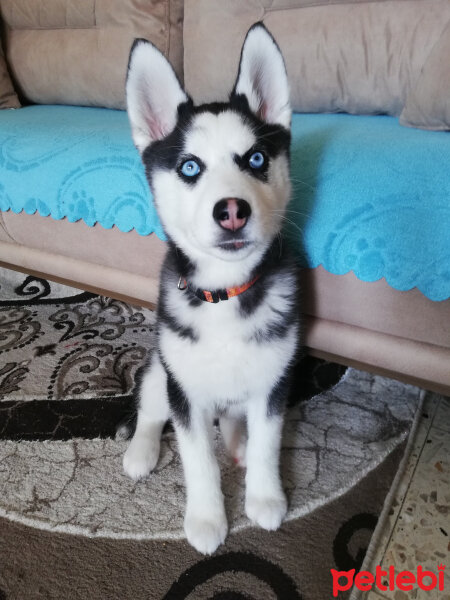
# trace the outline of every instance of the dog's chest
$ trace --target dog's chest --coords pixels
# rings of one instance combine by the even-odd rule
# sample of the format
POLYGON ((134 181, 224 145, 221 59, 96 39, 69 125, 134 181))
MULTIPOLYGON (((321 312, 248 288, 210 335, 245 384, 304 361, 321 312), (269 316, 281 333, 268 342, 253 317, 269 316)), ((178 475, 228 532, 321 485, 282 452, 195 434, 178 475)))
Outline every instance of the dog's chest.
MULTIPOLYGON (((233 298, 216 304, 203 303, 200 307, 186 308, 185 303, 180 304, 179 320, 195 333, 195 340, 181 336, 168 328, 162 327, 160 335, 160 347, 165 361, 191 400, 209 404, 213 402, 218 406, 243 402, 255 396, 267 396, 283 372, 295 349, 297 333, 296 328, 281 339, 273 340, 268 343, 260 340, 255 334, 266 326, 268 309, 262 306, 251 315, 243 317, 239 310, 239 298, 233 298)), ((172 310, 176 307, 172 301, 172 310)))

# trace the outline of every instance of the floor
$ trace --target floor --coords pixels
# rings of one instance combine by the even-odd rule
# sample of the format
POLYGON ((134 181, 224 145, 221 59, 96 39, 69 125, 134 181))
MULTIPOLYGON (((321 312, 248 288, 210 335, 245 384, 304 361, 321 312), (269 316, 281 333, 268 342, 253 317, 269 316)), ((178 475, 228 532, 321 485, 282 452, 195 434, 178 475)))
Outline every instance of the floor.
MULTIPOLYGON (((430 570, 437 574, 438 565, 445 565, 443 591, 435 589, 429 591, 421 590, 415 584, 411 591, 392 590, 380 591, 371 591, 363 595, 364 600, 450 600, 450 398, 445 398, 429 393, 426 398, 409 460, 396 492, 389 516, 384 527, 369 569, 373 572, 378 564, 386 572, 390 566, 395 566, 395 572, 407 570, 416 574, 419 564, 425 570, 430 570)), ((431 579, 425 579, 423 583, 431 583, 431 579)))

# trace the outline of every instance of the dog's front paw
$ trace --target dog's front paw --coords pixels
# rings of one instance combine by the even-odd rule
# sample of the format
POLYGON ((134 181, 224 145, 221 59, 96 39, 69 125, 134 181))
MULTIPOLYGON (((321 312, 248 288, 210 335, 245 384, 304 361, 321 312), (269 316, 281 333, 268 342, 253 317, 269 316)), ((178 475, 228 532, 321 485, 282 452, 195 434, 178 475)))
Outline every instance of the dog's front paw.
POLYGON ((199 552, 203 554, 213 554, 219 545, 223 543, 226 537, 228 528, 227 521, 225 515, 220 515, 214 518, 196 514, 187 514, 184 523, 184 528, 188 542, 199 552))
POLYGON ((269 530, 275 530, 279 528, 287 512, 287 502, 285 496, 281 495, 272 497, 262 497, 253 495, 246 498, 245 508, 246 513, 250 520, 254 522, 264 529, 269 530))
POLYGON ((133 438, 123 457, 123 466, 125 473, 135 481, 147 476, 156 466, 159 456, 159 442, 157 443, 148 439, 139 439, 133 438))

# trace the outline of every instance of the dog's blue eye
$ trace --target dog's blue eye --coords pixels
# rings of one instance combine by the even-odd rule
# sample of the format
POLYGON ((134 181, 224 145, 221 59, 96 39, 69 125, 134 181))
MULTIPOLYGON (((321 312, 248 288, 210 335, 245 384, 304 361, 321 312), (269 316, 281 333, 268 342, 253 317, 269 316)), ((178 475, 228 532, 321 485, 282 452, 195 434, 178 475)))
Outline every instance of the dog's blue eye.
POLYGON ((181 169, 180 169, 182 174, 187 177, 193 177, 199 174, 200 172, 200 167, 196 161, 192 160, 188 160, 182 164, 181 169))
POLYGON ((259 169, 263 166, 265 162, 265 158, 263 154, 260 152, 255 152, 250 156, 249 160, 249 164, 252 169, 259 169))

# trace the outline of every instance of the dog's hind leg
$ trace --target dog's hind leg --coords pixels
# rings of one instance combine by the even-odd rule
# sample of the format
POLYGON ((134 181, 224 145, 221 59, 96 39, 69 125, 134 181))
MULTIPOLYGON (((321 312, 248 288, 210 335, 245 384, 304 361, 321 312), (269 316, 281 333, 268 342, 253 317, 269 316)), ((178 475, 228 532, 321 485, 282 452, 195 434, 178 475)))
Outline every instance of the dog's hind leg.
POLYGON ((169 418, 169 407, 167 395, 167 377, 158 355, 154 351, 150 364, 144 371, 137 391, 138 409, 136 429, 123 458, 123 465, 125 473, 136 480, 146 476, 155 468, 159 457, 161 433, 166 422, 169 418))
POLYGON ((228 452, 239 467, 246 467, 246 444, 247 442, 245 418, 240 418, 225 416, 219 418, 219 424, 225 446, 228 452))

